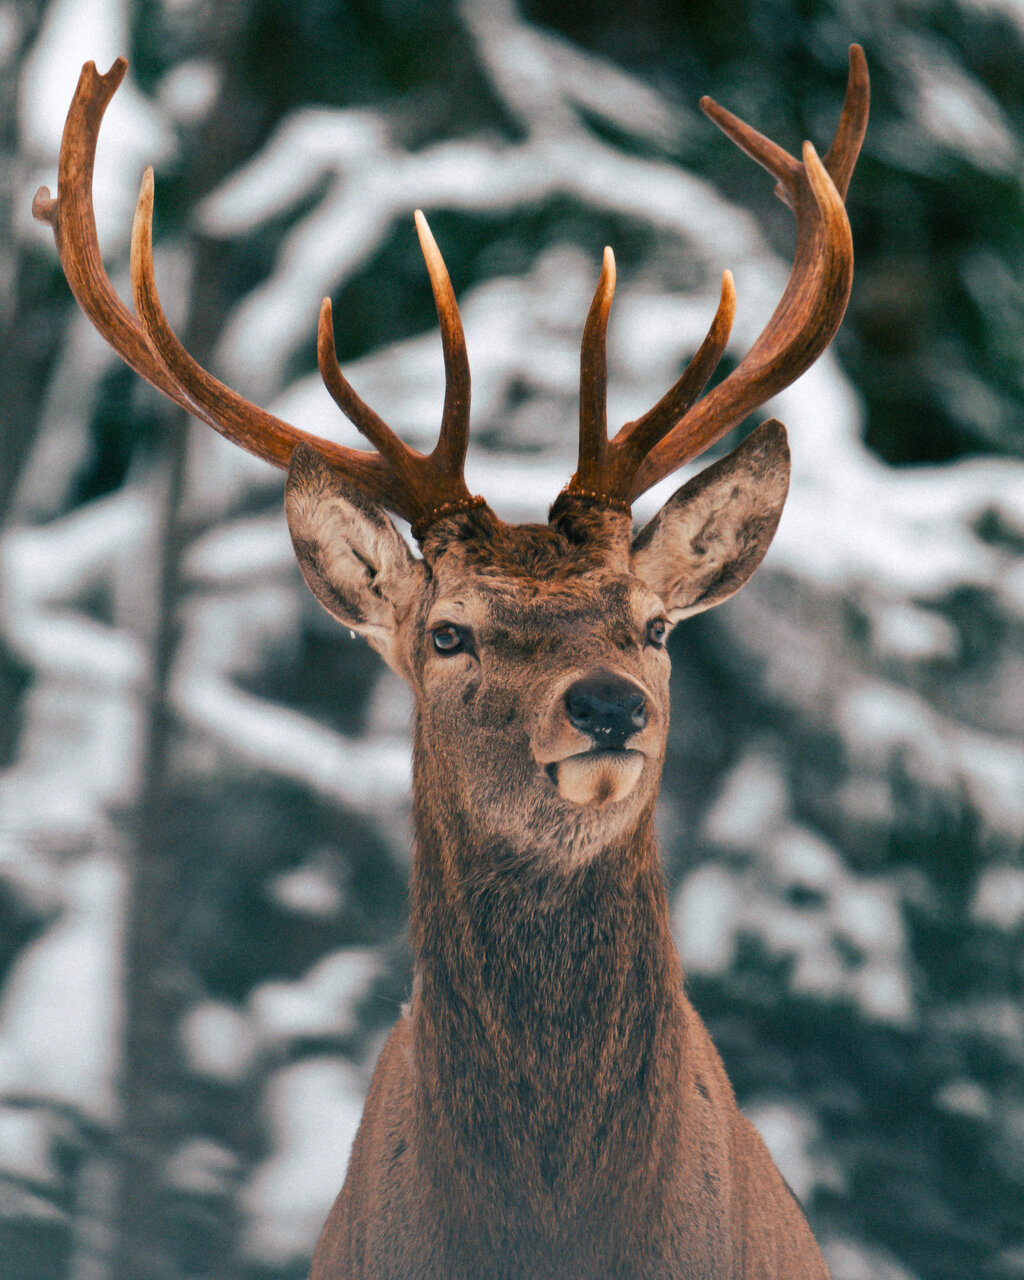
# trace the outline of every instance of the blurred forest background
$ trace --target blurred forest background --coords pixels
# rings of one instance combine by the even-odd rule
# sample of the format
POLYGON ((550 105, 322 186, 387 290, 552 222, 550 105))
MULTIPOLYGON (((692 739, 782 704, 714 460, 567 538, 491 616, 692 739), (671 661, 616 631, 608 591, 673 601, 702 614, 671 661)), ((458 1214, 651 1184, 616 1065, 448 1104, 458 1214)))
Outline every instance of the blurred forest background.
POLYGON ((356 444, 315 375, 314 324, 321 296, 333 296, 341 361, 358 389, 410 443, 433 439, 443 394, 440 340, 410 215, 420 205, 431 219, 462 306, 475 381, 469 480, 507 518, 540 518, 572 468, 579 337, 605 242, 615 246, 621 279, 610 335, 610 416, 617 426, 659 398, 704 334, 727 265, 739 288, 734 363, 769 316, 787 275, 794 227, 766 177, 703 118, 695 104, 706 91, 787 147, 829 143, 842 99, 849 42, 865 45, 873 82, 873 118, 849 200, 858 264, 849 316, 829 355, 770 407, 791 428, 795 482, 767 565, 736 600, 674 633, 673 721, 660 819, 674 920, 693 998, 721 1049, 738 1094, 806 1208, 837 1280, 1022 1280, 1024 1269, 1024 2, 986 0, 368 0, 4 0, 0 5, 0 1060, 0 1279, 5 1280, 291 1280, 300 1276, 343 1171, 375 1055, 411 983, 404 910, 408 868, 409 696, 376 658, 319 610, 295 569, 281 509, 282 477, 168 406, 109 352, 71 302, 48 232, 28 215, 35 186, 54 183, 60 131, 82 61, 132 60, 101 136, 95 195, 104 256, 124 297, 131 213, 144 163, 157 166, 157 275, 170 316, 196 356, 244 394, 305 428, 356 444))

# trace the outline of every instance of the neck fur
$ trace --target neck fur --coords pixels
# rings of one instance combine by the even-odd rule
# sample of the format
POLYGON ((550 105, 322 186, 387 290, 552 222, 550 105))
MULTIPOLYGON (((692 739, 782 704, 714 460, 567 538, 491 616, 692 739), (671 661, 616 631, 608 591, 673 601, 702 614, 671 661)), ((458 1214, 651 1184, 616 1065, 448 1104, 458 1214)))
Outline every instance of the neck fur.
POLYGON ((459 810, 428 802, 428 789, 416 787, 416 858, 411 917, 419 980, 412 1008, 419 1115, 429 1159, 449 1191, 468 1176, 467 1203, 485 1201, 488 1187, 502 1204, 518 1201, 530 1215, 555 1210, 563 1221, 577 1198, 595 1204, 621 1184, 625 1170, 647 1158, 660 1130, 677 1122, 677 1079, 685 1022, 679 962, 669 934, 667 904, 654 837, 652 805, 628 841, 608 846, 583 865, 564 871, 494 843, 484 848, 459 810))

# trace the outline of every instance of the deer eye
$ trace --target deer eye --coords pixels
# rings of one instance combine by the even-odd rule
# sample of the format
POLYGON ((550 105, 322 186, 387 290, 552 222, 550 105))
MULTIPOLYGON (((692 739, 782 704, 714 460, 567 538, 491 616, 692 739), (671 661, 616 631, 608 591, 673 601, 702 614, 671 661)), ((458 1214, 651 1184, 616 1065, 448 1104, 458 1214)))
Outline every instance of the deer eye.
POLYGON ((461 628, 451 623, 443 623, 433 629, 431 633, 434 647, 437 652, 446 656, 462 651, 466 647, 467 633, 461 628))
POLYGON ((668 624, 666 619, 659 617, 648 621, 646 629, 646 643, 656 648, 663 648, 668 632, 668 624))

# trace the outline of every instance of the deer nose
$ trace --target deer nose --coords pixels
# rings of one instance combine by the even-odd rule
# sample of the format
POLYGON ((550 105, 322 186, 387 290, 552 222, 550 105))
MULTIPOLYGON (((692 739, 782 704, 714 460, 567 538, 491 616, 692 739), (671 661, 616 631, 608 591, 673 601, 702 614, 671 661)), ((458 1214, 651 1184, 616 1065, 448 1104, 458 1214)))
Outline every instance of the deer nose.
POLYGON ((597 672, 574 683, 565 693, 565 706, 570 723, 581 732, 591 737, 599 748, 621 749, 629 737, 646 727, 648 716, 647 699, 643 691, 632 682, 609 672, 597 672))

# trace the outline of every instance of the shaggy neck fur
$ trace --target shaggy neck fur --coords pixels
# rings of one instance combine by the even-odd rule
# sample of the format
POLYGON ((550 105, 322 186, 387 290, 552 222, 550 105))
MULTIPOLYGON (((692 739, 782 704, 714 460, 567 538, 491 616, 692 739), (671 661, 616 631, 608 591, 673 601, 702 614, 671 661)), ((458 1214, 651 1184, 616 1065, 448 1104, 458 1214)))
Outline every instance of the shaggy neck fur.
MULTIPOLYGON (((423 752, 416 751, 416 854, 411 921, 419 975, 413 1009, 418 1127, 423 1140, 422 1156, 454 1214, 464 1214, 467 1238, 478 1240, 480 1232, 504 1234, 521 1250, 532 1235, 542 1256, 602 1223, 602 1239, 624 1185, 632 1184, 645 1201, 657 1196, 658 1151, 672 1151, 679 1118, 679 1075, 686 1020, 678 959, 669 934, 666 899, 656 851, 652 813, 648 811, 627 844, 608 847, 573 871, 549 870, 514 850, 484 846, 456 805, 446 804, 435 775, 429 787, 423 752)), ((492 1240, 499 1254, 508 1242, 492 1240)))

